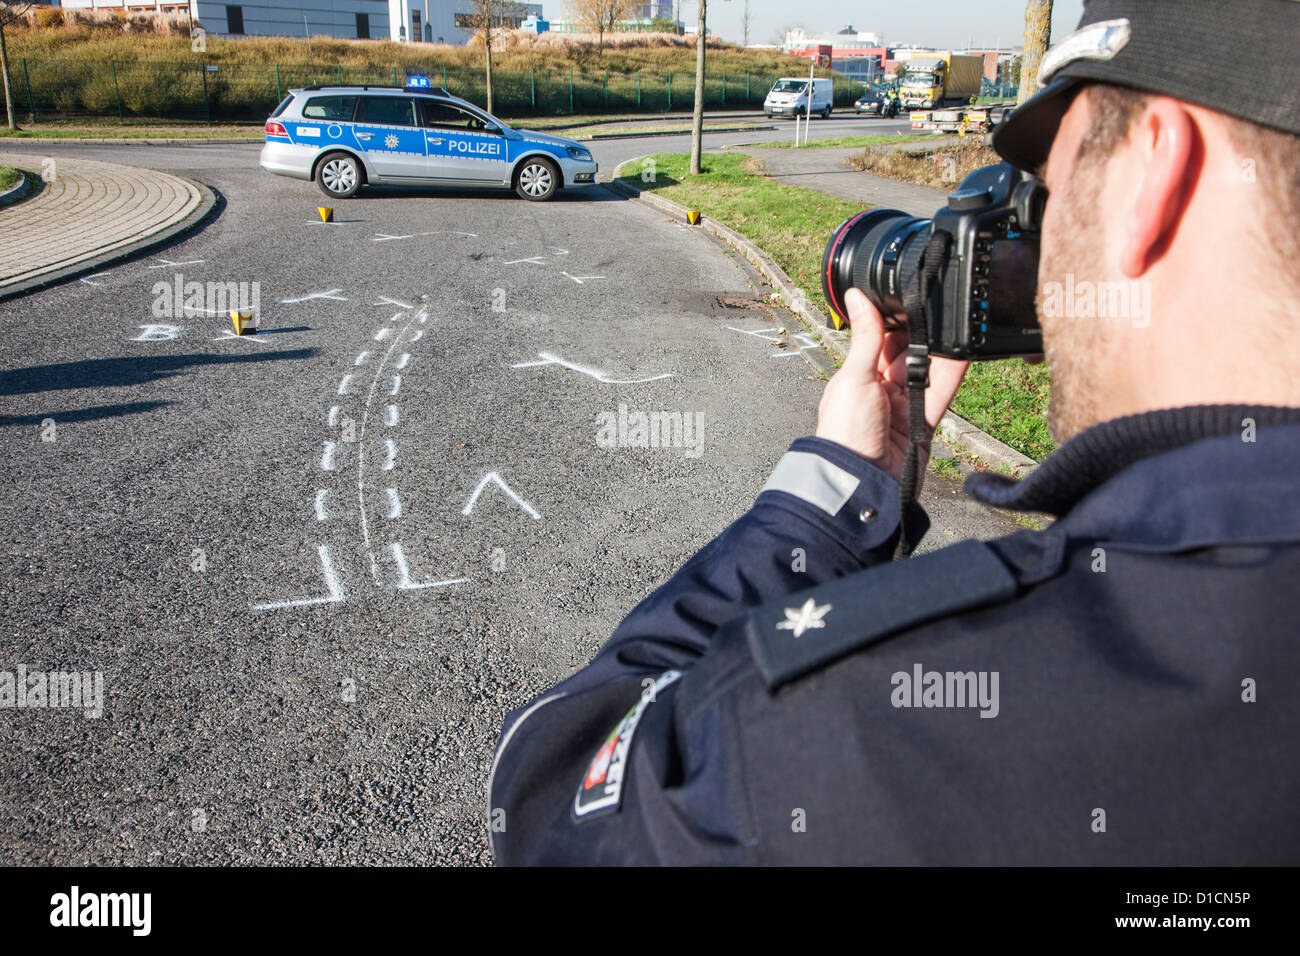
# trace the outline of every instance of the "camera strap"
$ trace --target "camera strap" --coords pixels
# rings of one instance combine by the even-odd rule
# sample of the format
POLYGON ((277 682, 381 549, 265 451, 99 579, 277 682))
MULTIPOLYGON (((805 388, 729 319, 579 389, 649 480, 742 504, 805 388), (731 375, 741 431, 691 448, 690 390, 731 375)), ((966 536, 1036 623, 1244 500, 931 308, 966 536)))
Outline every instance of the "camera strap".
POLYGON ((909 441, 900 488, 900 535, 895 554, 896 558, 909 556, 919 542, 917 528, 923 524, 918 521, 919 458, 921 448, 929 446, 930 436, 925 418, 925 390, 929 385, 930 356, 928 346, 930 304, 935 283, 947 259, 952 237, 948 232, 936 229, 928 239, 923 249, 914 280, 904 292, 903 303, 909 330, 909 344, 906 365, 906 383, 909 406, 909 441))

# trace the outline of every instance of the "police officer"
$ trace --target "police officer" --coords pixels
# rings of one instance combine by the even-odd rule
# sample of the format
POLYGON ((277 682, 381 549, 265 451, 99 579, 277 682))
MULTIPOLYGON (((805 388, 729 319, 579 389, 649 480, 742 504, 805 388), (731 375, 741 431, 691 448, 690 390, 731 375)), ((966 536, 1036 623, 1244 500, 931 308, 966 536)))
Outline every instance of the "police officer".
MULTIPOLYGON (((1300 88, 1293 64, 1300 14, 1296 0, 1091 0, 1077 31, 1044 56, 1041 91, 996 133, 993 146, 1010 162, 1041 175, 1050 191, 1042 231, 1038 306, 1052 382, 1050 423, 1061 447, 1024 480, 973 474, 966 493, 989 505, 1054 516, 1052 525, 986 543, 966 541, 907 560, 889 560, 899 531, 898 482, 908 431, 901 379, 906 333, 889 333, 865 297, 851 292, 852 352, 824 393, 815 436, 796 439, 749 511, 634 609, 588 666, 507 717, 489 784, 489 825, 499 863, 1300 864, 1300 617, 1295 596, 1300 567, 1300 88), (1249 66, 1233 77, 1206 79, 1204 58, 1211 49, 1250 50, 1249 66)), ((965 373, 957 362, 934 360, 925 418, 932 429, 965 373)))

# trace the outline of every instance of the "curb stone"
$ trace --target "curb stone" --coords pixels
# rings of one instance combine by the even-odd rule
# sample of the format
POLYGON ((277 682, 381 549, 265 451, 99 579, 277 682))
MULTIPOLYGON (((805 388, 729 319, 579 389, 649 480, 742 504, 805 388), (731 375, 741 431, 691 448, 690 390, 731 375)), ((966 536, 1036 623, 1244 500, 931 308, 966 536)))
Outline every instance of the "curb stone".
POLYGON ((38 190, 38 182, 29 177, 22 170, 18 170, 19 176, 18 182, 13 186, 0 193, 0 207, 5 207, 21 201, 38 190))
MULTIPOLYGON (((828 327, 826 317, 808 304, 806 298, 789 277, 760 247, 730 228, 710 218, 701 216, 699 225, 711 234, 744 255, 780 293, 788 307, 817 338, 822 347, 840 364, 847 355, 847 335, 828 327)), ((983 431, 954 413, 947 411, 935 433, 956 450, 974 457, 986 467, 1020 479, 1037 467, 1037 462, 983 431)), ((651 206, 681 222, 686 223, 686 207, 648 191, 644 191, 618 178, 620 172, 645 158, 636 157, 618 165, 605 185, 613 191, 651 206)))

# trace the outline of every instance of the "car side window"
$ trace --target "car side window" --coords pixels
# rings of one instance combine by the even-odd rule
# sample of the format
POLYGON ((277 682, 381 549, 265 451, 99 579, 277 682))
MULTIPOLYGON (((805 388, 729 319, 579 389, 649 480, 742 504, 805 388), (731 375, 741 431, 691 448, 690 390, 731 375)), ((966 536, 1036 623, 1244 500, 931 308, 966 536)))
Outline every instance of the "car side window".
POLYGON ((476 115, 452 105, 432 100, 424 100, 423 105, 424 125, 428 127, 455 130, 484 130, 485 122, 476 115))
POLYGON ((310 98, 303 107, 302 114, 304 118, 338 122, 352 120, 357 96, 319 96, 310 98))
POLYGON ((393 126, 416 126, 415 113, 415 102, 409 97, 364 96, 362 100, 358 121, 374 125, 393 126))

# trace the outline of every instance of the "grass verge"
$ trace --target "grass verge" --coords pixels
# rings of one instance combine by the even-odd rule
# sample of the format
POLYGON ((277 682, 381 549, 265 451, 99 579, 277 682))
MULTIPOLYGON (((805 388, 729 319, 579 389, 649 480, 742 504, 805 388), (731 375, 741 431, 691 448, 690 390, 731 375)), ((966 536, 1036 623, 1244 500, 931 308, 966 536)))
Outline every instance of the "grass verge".
POLYGON ((11 188, 18 182, 19 176, 19 171, 11 167, 4 166, 0 166, 0 190, 5 190, 11 188))
POLYGON ((977 139, 931 150, 916 150, 896 149, 874 146, 848 158, 849 165, 855 168, 897 180, 937 187, 952 187, 975 169, 1000 162, 1001 158, 992 149, 977 139))
MULTIPOLYGON (((674 153, 653 154, 654 182, 642 182, 642 170, 650 167, 643 161, 628 164, 619 177, 639 189, 649 190, 728 225, 764 249, 805 293, 810 303, 825 313, 827 306, 820 287, 820 264, 826 241, 838 223, 862 210, 860 204, 821 193, 772 181, 762 174, 761 161, 738 154, 704 154, 702 175, 689 175, 689 155, 674 153)), ((1054 449, 1044 417, 1050 390, 1047 367, 1016 360, 973 364, 952 406, 954 412, 1000 440, 1038 461, 1054 449)))
MULTIPOLYGON (((897 135, 877 134, 852 136, 834 137, 810 141, 798 148, 820 149, 825 148, 860 148, 880 145, 915 142, 934 139, 933 134, 917 135, 897 135)), ((795 148, 791 140, 759 144, 745 148, 784 149, 795 148)))
POLYGON ((0 138, 107 139, 148 139, 161 138, 202 140, 218 138, 247 137, 251 142, 263 139, 263 126, 246 124, 192 127, 160 125, 91 125, 81 126, 61 124, 28 124, 18 131, 10 131, 6 128, 0 128, 0 138))
POLYGON ((654 183, 642 182, 642 163, 629 165, 620 178, 641 189, 648 189, 732 227, 768 252, 806 295, 810 303, 823 311, 828 309, 820 288, 819 269, 825 241, 836 224, 862 210, 858 203, 773 181, 762 175, 760 161, 738 154, 706 154, 702 160, 706 172, 698 176, 688 175, 689 155, 676 153, 661 153, 648 157, 654 161, 654 183))

